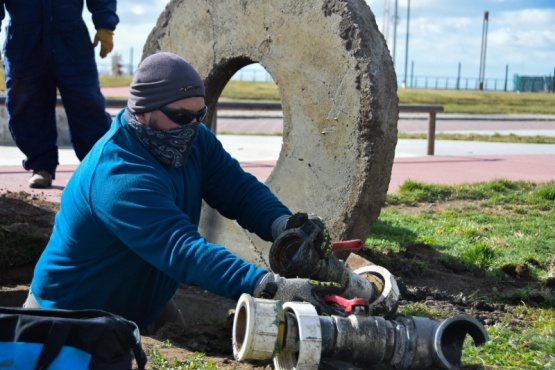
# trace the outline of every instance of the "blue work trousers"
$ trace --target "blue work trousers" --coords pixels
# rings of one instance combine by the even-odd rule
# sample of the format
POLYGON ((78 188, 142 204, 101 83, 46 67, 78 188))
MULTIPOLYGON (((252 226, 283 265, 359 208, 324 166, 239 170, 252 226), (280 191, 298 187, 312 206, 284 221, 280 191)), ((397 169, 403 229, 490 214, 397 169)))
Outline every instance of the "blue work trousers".
POLYGON ((45 170, 54 175, 58 162, 56 111, 57 90, 61 96, 67 117, 71 142, 78 158, 82 160, 96 142, 109 128, 111 119, 105 108, 105 99, 100 90, 97 66, 94 57, 94 49, 86 26, 82 20, 49 25, 48 29, 37 30, 38 25, 28 24, 20 25, 12 23, 7 27, 7 38, 4 46, 5 52, 4 64, 6 84, 6 104, 10 131, 16 144, 26 157, 23 161, 23 167, 28 170, 45 170))

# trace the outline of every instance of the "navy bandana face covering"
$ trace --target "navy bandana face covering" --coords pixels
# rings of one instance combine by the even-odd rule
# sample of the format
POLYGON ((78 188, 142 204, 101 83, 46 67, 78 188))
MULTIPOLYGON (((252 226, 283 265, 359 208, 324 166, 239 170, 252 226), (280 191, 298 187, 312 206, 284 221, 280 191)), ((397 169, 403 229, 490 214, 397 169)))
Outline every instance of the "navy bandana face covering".
POLYGON ((182 167, 185 163, 190 152, 192 145, 198 134, 200 123, 198 122, 181 126, 170 130, 155 130, 137 121, 132 113, 127 109, 125 113, 125 118, 133 132, 138 139, 158 161, 167 166, 176 167, 182 167))

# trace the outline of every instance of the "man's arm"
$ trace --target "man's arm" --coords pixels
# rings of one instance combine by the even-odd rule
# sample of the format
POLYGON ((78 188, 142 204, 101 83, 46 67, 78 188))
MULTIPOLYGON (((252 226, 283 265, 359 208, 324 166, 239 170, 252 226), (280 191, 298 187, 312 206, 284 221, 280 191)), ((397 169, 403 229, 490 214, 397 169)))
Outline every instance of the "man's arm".
POLYGON ((205 127, 201 126, 205 132, 200 131, 197 140, 203 159, 203 198, 209 205, 217 210, 225 217, 235 220, 244 228, 256 234, 264 240, 273 241, 272 225, 279 217, 292 215, 290 211, 272 192, 265 184, 259 181, 252 175, 244 171, 237 160, 231 157, 225 150, 215 136, 205 127))
POLYGON ((96 47, 100 42, 100 50, 99 54, 101 58, 105 58, 112 50, 114 45, 113 42, 113 37, 116 26, 119 22, 119 19, 116 13, 116 1, 112 0, 108 1, 104 0, 87 0, 87 7, 92 14, 93 22, 97 31, 93 41, 93 46, 96 47))
POLYGON ((114 31, 116 27, 119 22, 119 18, 116 13, 117 9, 117 0, 87 0, 87 7, 92 15, 93 24, 97 30, 101 29, 105 29, 110 31, 114 31))

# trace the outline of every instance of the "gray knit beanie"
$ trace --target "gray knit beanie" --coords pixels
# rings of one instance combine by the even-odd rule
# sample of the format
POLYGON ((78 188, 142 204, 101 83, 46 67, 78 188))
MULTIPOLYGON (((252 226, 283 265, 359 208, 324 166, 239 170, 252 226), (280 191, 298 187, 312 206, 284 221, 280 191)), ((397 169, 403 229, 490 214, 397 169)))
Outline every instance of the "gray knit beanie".
POLYGON ((167 52, 161 52, 149 56, 142 61, 135 73, 130 88, 130 95, 128 101, 128 107, 134 113, 143 113, 152 111, 175 101, 192 97, 205 97, 205 90, 203 80, 193 67, 184 59, 175 54, 167 52))

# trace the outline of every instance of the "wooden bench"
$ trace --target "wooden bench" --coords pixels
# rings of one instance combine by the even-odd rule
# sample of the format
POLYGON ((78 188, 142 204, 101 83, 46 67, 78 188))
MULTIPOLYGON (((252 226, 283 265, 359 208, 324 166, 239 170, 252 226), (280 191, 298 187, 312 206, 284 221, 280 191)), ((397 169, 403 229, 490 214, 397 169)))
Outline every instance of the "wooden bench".
POLYGON ((427 145, 427 155, 434 155, 435 139, 436 117, 437 113, 445 112, 443 106, 439 105, 399 105, 399 112, 422 113, 428 113, 428 122, 427 145))
MULTIPOLYGON (((434 155, 436 118, 437 113, 445 112, 443 106, 439 105, 399 105, 399 113, 403 112, 408 113, 428 113, 428 123, 427 146, 427 155, 434 155)), ((282 110, 281 103, 275 102, 218 102, 217 109, 228 110, 248 110, 271 111, 282 110)), ((212 128, 215 130, 217 126, 216 118, 215 114, 212 128)))
MULTIPOLYGON (((403 112, 408 113, 428 113, 427 153, 427 155, 434 155, 436 118, 436 114, 445 111, 442 105, 401 105, 399 107, 399 113, 403 112)), ((251 102, 225 101, 223 102, 218 102, 217 109, 224 110, 281 111, 282 109, 281 103, 277 102, 251 102)), ((124 108, 127 104, 127 99, 106 99, 106 108, 124 108)), ((215 114, 213 119, 212 128, 215 132, 217 125, 217 114, 215 114)), ((0 97, 0 105, 5 105, 5 97, 0 97)), ((57 106, 62 106, 62 102, 60 98, 57 98, 57 106)))

